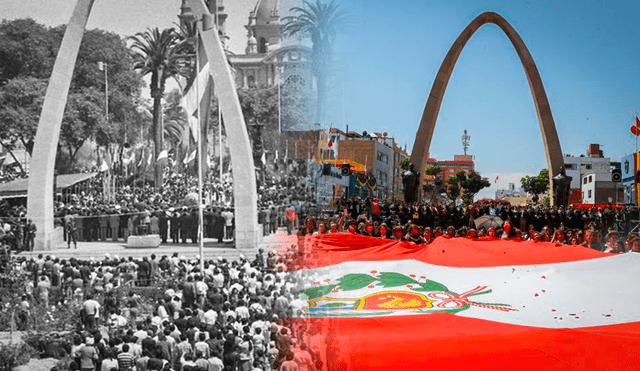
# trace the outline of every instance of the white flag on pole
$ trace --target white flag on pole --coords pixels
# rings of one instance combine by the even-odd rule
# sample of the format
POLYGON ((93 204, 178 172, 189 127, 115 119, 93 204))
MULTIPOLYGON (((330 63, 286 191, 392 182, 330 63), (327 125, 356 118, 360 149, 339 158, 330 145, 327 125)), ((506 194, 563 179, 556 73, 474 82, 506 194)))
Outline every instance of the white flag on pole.
POLYGON ((195 150, 188 155, 190 156, 185 157, 185 159, 183 161, 184 164, 188 164, 194 160, 195 160, 197 152, 197 150, 195 150))

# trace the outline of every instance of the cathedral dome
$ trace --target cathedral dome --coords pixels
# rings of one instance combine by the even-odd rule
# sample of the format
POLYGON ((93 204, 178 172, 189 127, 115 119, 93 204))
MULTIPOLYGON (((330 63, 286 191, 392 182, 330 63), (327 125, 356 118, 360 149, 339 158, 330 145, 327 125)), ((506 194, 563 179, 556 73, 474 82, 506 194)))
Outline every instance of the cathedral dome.
POLYGON ((279 17, 279 7, 278 0, 258 0, 254 9, 254 13, 256 17, 256 24, 268 24, 272 21, 272 17, 279 17))

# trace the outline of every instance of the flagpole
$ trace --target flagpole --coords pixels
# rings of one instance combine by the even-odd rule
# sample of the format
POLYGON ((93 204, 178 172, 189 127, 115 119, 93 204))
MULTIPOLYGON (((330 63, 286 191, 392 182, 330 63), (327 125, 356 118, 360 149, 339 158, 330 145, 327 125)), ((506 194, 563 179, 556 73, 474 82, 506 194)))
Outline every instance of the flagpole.
MULTIPOLYGON (((197 169, 198 175, 198 203, 199 223, 198 227, 200 268, 200 273, 204 275, 204 259, 203 252, 204 244, 203 221, 203 206, 202 208, 203 194, 202 190, 203 186, 202 165, 202 133, 198 133, 197 149, 198 157, 198 165, 197 169)), ((199 78, 200 65, 199 61, 200 35, 200 30, 196 22, 195 58, 196 60, 196 76, 195 80, 196 88, 197 116, 198 125, 201 127, 201 107, 199 85, 198 76, 199 78)))
POLYGON ((219 147, 219 172, 220 182, 222 182, 223 172, 223 158, 222 137, 222 120, 221 111, 219 103, 219 98, 218 101, 218 124, 219 128, 218 133, 219 139, 218 137, 219 147))
POLYGON ((279 68, 277 69, 278 73, 277 79, 278 99, 278 123, 279 135, 283 134, 282 133, 281 113, 281 98, 280 73, 279 68))

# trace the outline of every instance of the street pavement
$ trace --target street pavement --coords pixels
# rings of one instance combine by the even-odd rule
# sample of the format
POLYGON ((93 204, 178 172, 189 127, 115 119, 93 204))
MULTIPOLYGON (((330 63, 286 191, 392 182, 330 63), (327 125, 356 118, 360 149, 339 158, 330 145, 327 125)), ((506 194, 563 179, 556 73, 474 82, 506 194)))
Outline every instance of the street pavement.
MULTIPOLYGON (((155 254, 158 258, 164 255, 170 256, 175 252, 189 259, 197 258, 199 254, 199 245, 191 243, 183 244, 175 244, 171 243, 163 244, 156 248, 127 248, 123 241, 94 241, 90 242, 78 242, 77 249, 67 249, 66 243, 59 245, 54 249, 44 251, 22 252, 15 256, 35 257, 39 254, 48 255, 63 259, 74 257, 78 259, 86 259, 90 258, 103 259, 107 253, 112 257, 130 257, 138 258, 155 254)), ((220 243, 215 240, 205 238, 203 252, 205 260, 221 257, 228 260, 237 259, 242 253, 251 261, 260 247, 264 250, 265 254, 272 249, 276 250, 297 242, 295 236, 288 236, 285 229, 279 229, 276 233, 265 236, 260 244, 256 248, 239 250, 235 248, 233 241, 227 241, 220 243)))

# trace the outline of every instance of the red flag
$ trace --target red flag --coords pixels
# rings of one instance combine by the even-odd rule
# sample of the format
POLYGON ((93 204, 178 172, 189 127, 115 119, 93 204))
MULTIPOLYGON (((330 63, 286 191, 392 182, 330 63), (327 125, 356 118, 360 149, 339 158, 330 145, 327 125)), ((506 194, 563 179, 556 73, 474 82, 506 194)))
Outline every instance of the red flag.
POLYGON ((637 137, 640 135, 640 126, 637 126, 637 123, 636 125, 632 125, 630 128, 631 133, 637 137))
POLYGON ((596 279, 601 275, 613 274, 623 282, 634 282, 640 262, 640 254, 608 254, 584 247, 486 238, 472 240, 464 238, 437 238, 429 246, 346 233, 312 236, 308 242, 310 259, 303 261, 309 281, 304 281, 298 296, 305 317, 295 321, 308 321, 311 341, 327 365, 338 365, 345 370, 407 370, 439 370, 514 369, 523 370, 578 369, 601 370, 627 369, 640 360, 636 344, 630 341, 640 332, 640 309, 634 304, 640 293, 639 285, 626 285, 620 290, 613 290, 609 281, 596 279), (585 272, 596 272, 593 277, 585 276, 585 272))
POLYGON ((640 128, 640 118, 639 120, 638 116, 635 116, 635 125, 640 128))

